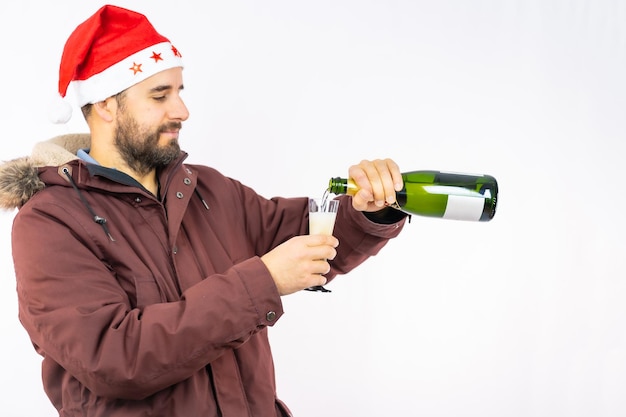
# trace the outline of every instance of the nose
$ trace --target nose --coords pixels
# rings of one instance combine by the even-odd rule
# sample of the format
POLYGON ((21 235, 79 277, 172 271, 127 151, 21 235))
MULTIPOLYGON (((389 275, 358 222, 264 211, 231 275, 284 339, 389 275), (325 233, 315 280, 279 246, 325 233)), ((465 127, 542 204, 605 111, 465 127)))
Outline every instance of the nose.
POLYGON ((189 116, 189 112, 181 96, 180 95, 176 95, 175 99, 171 101, 171 106, 169 110, 169 115, 170 119, 178 120, 183 121, 187 120, 189 116))

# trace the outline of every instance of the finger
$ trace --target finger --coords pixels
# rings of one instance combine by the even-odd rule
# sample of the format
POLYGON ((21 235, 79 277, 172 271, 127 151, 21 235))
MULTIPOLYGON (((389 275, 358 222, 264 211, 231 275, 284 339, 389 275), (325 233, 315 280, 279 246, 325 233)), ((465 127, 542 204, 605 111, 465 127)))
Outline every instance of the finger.
POLYGON ((384 179, 385 165, 384 161, 380 160, 375 160, 366 167, 366 171, 370 185, 371 189, 372 196, 372 200, 376 206, 380 207, 384 206, 385 201, 386 197, 384 183, 384 179))
POLYGON ((378 174, 378 180, 380 184, 380 194, 375 194, 375 200, 379 206, 378 201, 382 200, 389 204, 393 204, 395 201, 395 187, 394 180, 392 176, 392 170, 397 168, 396 164, 391 159, 386 159, 382 160, 376 160, 375 164, 378 174))
POLYGON ((392 159, 386 158, 385 162, 387 166, 387 170, 389 174, 392 181, 392 186, 395 191, 400 191, 403 187, 403 180, 401 172, 398 165, 392 159))
POLYGON ((336 249, 334 247, 326 245, 319 245, 321 246, 311 247, 308 253, 308 258, 314 260, 331 260, 335 258, 337 253, 336 249))
POLYGON ((310 247, 325 246, 336 247, 340 244, 337 238, 331 235, 319 234, 315 235, 303 235, 302 238, 306 239, 305 245, 310 247))
POLYGON ((310 285, 307 287, 321 286, 325 285, 327 282, 327 280, 323 275, 319 274, 315 274, 317 275, 313 275, 310 281, 310 285))
POLYGON ((394 190, 397 192, 401 191, 404 187, 404 183, 402 175, 400 169, 394 162, 395 168, 391 170, 392 178, 394 185, 394 190))
POLYGON ((366 160, 362 160, 359 164, 353 165, 349 168, 348 173, 349 177, 353 179, 358 186, 364 185, 363 183, 367 181, 367 175, 364 168, 372 162, 366 160))
POLYGON ((331 267, 328 261, 323 259, 319 259, 313 262, 313 264, 311 274, 314 275, 324 275, 330 272, 331 268, 331 267))

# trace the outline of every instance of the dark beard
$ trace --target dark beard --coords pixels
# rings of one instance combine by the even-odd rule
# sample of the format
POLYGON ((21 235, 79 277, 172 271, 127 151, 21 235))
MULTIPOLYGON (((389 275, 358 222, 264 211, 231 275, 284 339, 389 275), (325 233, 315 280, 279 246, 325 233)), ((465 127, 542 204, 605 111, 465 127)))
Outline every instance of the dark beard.
POLYGON ((156 131, 152 132, 141 129, 135 120, 128 118, 122 118, 115 132, 115 144, 128 167, 141 176, 145 175, 154 169, 165 167, 176 159, 180 154, 180 147, 177 140, 172 140, 169 144, 164 147, 158 145, 159 137, 161 133, 173 128, 180 129, 183 125, 179 122, 172 122, 159 127, 156 131))

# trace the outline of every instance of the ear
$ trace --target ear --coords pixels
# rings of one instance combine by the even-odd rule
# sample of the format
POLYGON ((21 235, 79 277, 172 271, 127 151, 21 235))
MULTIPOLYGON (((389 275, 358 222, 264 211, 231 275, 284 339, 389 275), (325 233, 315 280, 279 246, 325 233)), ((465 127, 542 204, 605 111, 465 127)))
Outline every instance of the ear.
POLYGON ((117 102, 114 97, 110 97, 104 100, 93 104, 92 110, 97 114, 99 118, 106 122, 110 122, 114 121, 117 110, 117 102))

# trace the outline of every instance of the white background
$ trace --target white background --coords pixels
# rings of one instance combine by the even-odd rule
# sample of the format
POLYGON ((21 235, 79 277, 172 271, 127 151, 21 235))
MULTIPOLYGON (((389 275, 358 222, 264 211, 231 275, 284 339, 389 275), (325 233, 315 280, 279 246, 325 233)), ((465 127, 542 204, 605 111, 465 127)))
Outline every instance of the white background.
MULTIPOLYGON (((498 213, 491 223, 471 223, 413 217, 401 236, 365 264, 331 284, 332 294, 302 293, 284 298, 286 315, 269 331, 275 356, 279 395, 298 417, 370 416, 595 417, 626 415, 626 268, 624 167, 626 124, 626 3, 620 0, 455 1, 407 0, 239 0, 203 2, 180 0, 174 2, 121 1, 116 4, 141 11, 181 50, 185 63, 185 96, 191 115, 182 132, 182 147, 191 154, 190 161, 213 166, 269 196, 322 195, 330 176, 346 175, 348 166, 363 159, 393 157, 404 170, 433 169, 492 174, 501 188, 498 213)), ((86 130, 77 108, 71 124, 56 127, 47 121, 48 102, 55 94, 61 50, 71 30, 102 5, 98 2, 81 0, 20 0, 0 3, 2 161, 29 154, 34 143, 60 133, 86 130)), ((10 246, 11 211, 0 213, 0 387, 3 417, 51 417, 56 415, 40 387, 40 362, 18 320, 10 246)))

